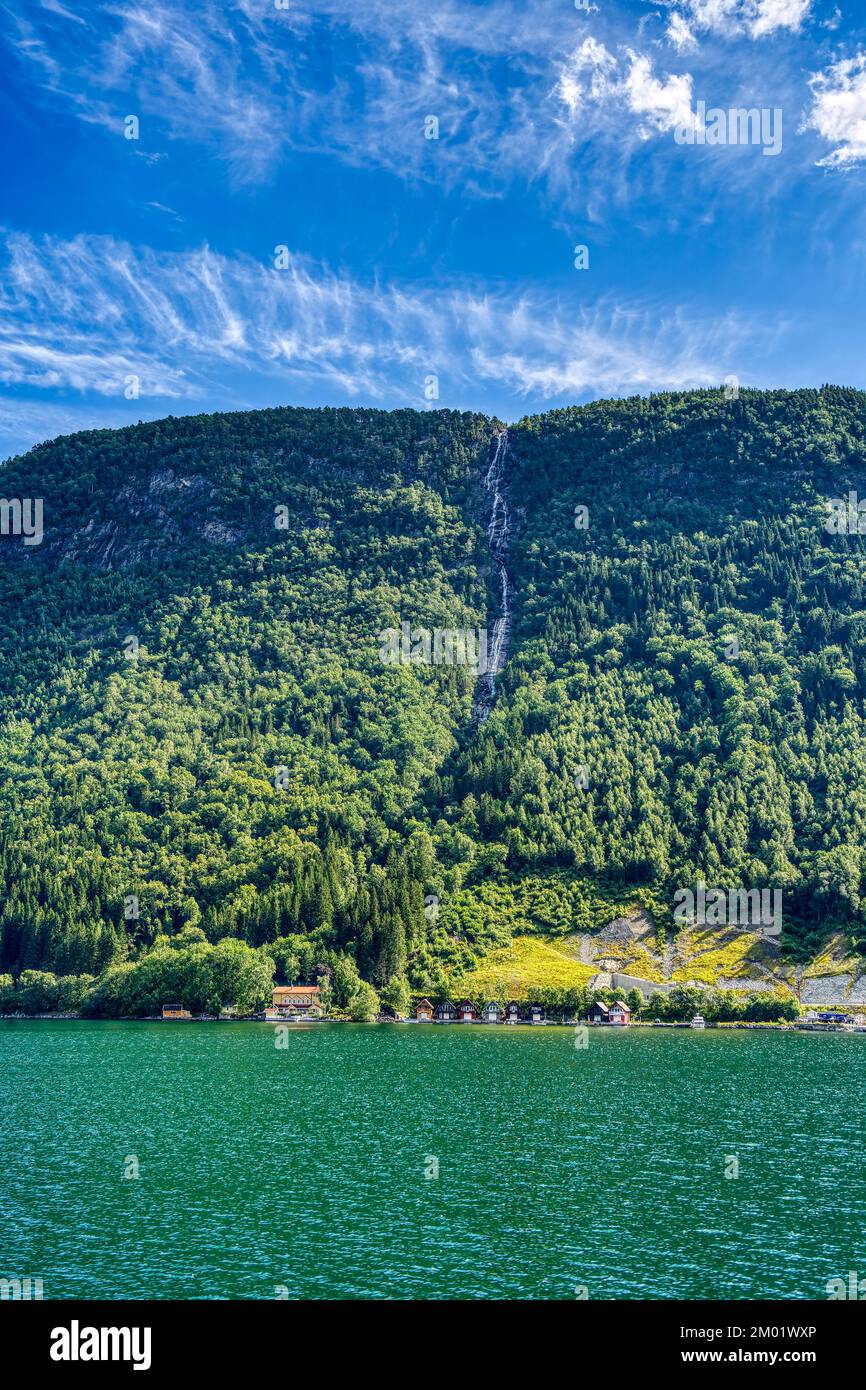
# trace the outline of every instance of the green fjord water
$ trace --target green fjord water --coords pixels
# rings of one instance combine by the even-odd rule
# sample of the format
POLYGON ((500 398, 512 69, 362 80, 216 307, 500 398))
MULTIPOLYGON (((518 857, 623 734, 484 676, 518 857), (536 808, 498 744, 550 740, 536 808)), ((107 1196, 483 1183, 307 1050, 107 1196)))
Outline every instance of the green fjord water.
POLYGON ((0 1276, 42 1278, 45 1298, 273 1298, 278 1285, 297 1298, 573 1298, 581 1285, 591 1298, 824 1298, 827 1278, 866 1268, 866 1176, 862 1098, 866 1081, 866 1036, 641 1030, 592 1032, 587 1050, 576 1050, 571 1029, 333 1025, 294 1027, 283 1050, 268 1025, 0 1021, 0 1276), (122 1177, 129 1154, 140 1162, 138 1180, 122 1177), (739 1178, 726 1179, 727 1155, 739 1155, 739 1178), (439 1178, 424 1178, 432 1156, 439 1160, 439 1178))

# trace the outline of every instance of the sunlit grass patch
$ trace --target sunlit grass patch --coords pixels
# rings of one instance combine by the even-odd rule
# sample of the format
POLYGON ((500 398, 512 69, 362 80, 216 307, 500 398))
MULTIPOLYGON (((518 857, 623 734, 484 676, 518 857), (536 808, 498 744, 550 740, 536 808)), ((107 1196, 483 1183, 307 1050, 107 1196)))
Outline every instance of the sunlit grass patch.
POLYGON ((567 988, 584 986, 596 972, 596 967, 585 964, 569 953, 569 943, 559 940, 552 942, 537 936, 516 936, 511 947, 496 948, 476 968, 460 976, 452 977, 451 992, 474 998, 496 998, 503 990, 510 998, 527 999, 541 988, 567 988))

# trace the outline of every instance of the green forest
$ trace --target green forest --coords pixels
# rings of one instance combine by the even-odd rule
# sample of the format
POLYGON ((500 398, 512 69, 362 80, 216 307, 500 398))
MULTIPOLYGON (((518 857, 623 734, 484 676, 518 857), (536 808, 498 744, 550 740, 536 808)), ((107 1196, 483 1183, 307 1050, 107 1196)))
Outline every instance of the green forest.
POLYGON ((866 542, 856 523, 833 530, 831 500, 866 493, 866 393, 830 387, 799 391, 705 390, 605 401, 526 418, 509 428, 506 472, 513 621, 489 719, 474 718, 475 670, 459 663, 382 662, 384 630, 493 628, 501 599, 486 532, 484 480, 501 423, 472 412, 287 408, 178 418, 58 438, 2 466, 2 498, 43 498, 44 540, 0 537, 0 875, 0 986, 101 1015, 152 1013, 167 994, 203 1010, 265 999, 271 983, 320 978, 340 1009, 444 995, 452 978, 510 940, 509 914, 481 910, 493 883, 498 901, 531 902, 533 926, 549 934, 595 931, 629 902, 641 902, 668 931, 675 888, 693 883, 784 890, 784 956, 806 962, 833 931, 866 955, 866 542))

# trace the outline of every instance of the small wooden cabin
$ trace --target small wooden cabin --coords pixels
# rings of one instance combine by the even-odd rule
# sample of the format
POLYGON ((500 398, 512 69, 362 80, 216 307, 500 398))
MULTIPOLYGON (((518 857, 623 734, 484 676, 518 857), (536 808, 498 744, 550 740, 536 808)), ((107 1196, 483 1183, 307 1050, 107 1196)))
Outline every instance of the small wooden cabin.
POLYGON ((432 1002, 423 997, 416 1005, 415 1010, 415 1016, 416 1020, 424 1022, 432 1022, 434 1013, 432 1002))
POLYGON ((522 1012, 520 1004, 516 1001, 511 1001, 506 1005, 504 1018, 506 1023, 520 1023, 522 1019, 522 1012))
POLYGON ((533 1002, 528 1005, 526 1013, 527 1020, 533 1024, 541 1024, 545 1022, 545 1015, 543 1007, 539 1002, 533 1002))
POLYGON ((630 1022, 630 1008, 624 1003, 618 1000, 609 1005, 597 1000, 588 1011, 587 1018, 588 1022, 608 1024, 616 1026, 627 1026, 630 1022))
POLYGON ((162 1019, 189 1019, 192 1017, 191 1013, 180 1004, 168 1004, 162 1006, 162 1019))
POLYGON ((460 1001, 457 1007, 458 1020, 465 1023, 477 1021, 478 1012, 473 1002, 465 999, 460 1001))
POLYGON ((592 1004, 587 1014, 587 1021, 594 1023, 607 1023, 609 1020, 609 1006, 602 1001, 598 1000, 592 1004))
POLYGON ((486 1023, 497 1024, 502 1023, 503 1012, 500 1005, 496 1001, 491 1001, 484 1005, 481 1015, 482 1021, 486 1023))
POLYGON ((437 1005, 435 1011, 435 1017, 438 1022, 453 1022, 456 1018, 456 1009, 454 1004, 450 1001, 446 1000, 437 1005))

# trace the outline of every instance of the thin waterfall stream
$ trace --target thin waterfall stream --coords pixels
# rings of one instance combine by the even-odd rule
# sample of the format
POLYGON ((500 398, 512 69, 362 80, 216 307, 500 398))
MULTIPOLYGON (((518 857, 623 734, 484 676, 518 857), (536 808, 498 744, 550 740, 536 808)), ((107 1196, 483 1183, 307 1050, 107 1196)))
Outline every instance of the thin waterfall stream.
POLYGON ((473 704, 473 719, 478 723, 483 723, 489 715, 495 699, 495 677, 504 665, 507 658, 511 624, 513 591, 507 568, 511 529, 507 492, 506 469, 509 452, 508 431, 503 429, 497 436, 483 485, 486 497, 487 535, 490 551, 496 568, 501 597, 499 615, 495 620, 492 635, 488 642, 488 656, 486 670, 479 674, 475 689, 473 704))

